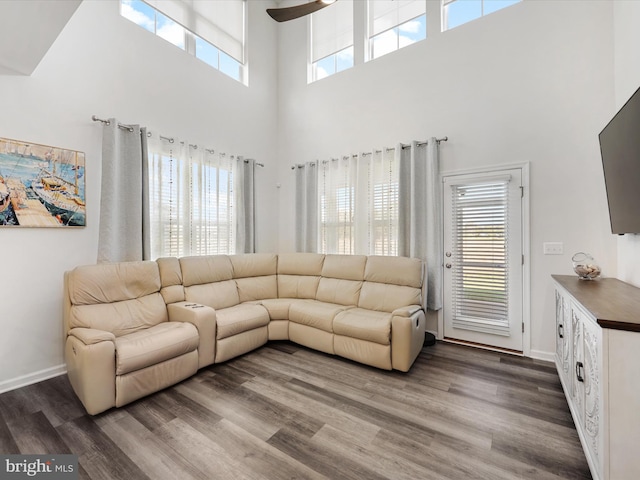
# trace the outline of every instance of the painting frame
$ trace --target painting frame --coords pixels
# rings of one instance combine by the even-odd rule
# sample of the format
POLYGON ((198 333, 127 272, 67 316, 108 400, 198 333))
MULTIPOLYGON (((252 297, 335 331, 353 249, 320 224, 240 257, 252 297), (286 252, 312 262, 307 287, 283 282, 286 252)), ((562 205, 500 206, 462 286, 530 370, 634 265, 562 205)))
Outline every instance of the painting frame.
POLYGON ((86 160, 84 152, 26 141, 0 137, 0 228, 9 227, 36 228, 40 227, 61 228, 76 228, 86 226, 86 213, 85 174, 86 160))

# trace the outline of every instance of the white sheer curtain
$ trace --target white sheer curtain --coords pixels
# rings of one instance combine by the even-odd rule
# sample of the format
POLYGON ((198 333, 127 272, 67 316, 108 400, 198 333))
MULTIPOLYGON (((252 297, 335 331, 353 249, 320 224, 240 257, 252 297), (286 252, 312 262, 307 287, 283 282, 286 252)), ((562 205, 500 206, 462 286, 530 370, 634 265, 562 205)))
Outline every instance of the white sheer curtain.
POLYGON ((441 211, 442 207, 441 184, 439 176, 439 146, 436 138, 430 138, 426 144, 419 145, 416 141, 405 149, 399 144, 396 148, 396 157, 399 162, 399 208, 402 213, 399 218, 398 255, 420 258, 425 261, 427 274, 426 305, 430 310, 438 310, 442 308, 442 222, 441 211))
POLYGON ((295 194, 295 247, 297 252, 317 252, 318 238, 318 170, 316 162, 306 162, 308 163, 294 166, 296 187, 295 194))
POLYGON ((151 257, 221 254, 233 254, 236 250, 236 219, 234 180, 237 165, 236 157, 173 139, 153 136, 150 142, 149 178, 151 257))
POLYGON ((148 228, 147 140, 146 129, 136 125, 120 125, 115 118, 111 118, 103 127, 102 162, 100 219, 97 262, 112 262, 141 260, 150 258, 148 228))
POLYGON ((398 213, 398 164, 393 149, 383 148, 360 154, 296 166, 296 250, 303 251, 343 254, 397 255, 398 213))

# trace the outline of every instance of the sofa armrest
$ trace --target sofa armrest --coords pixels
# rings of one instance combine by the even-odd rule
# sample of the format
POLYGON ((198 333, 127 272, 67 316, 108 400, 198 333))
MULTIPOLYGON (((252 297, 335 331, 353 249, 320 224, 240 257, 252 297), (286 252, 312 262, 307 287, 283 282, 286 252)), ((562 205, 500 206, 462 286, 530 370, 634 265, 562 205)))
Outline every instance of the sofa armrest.
POLYGON ((72 336, 78 339, 85 345, 92 345, 100 342, 107 341, 115 342, 115 335, 110 332, 96 329, 86 328, 74 328, 69 331, 68 335, 72 336))
POLYGON ((198 329, 199 339, 198 353, 199 363, 198 368, 213 364, 215 357, 216 331, 216 313, 213 308, 191 302, 180 302, 167 305, 169 321, 178 322, 185 322, 193 324, 198 329))
POLYGON ((418 305, 409 305, 411 306, 406 306, 398 308, 392 312, 392 316, 407 317, 411 317, 416 313, 421 310, 422 310, 422 307, 418 305))
POLYGON ((89 414, 94 415, 109 409, 115 405, 116 376, 115 369, 115 343, 110 338, 116 339, 111 333, 92 329, 77 328, 70 330, 65 346, 65 358, 68 377, 75 392, 89 414))
POLYGON ((419 307, 412 310, 413 306, 400 308, 393 312, 391 323, 391 346, 392 368, 398 370, 406 372, 408 371, 423 347, 425 338, 426 320, 424 311, 419 307), (411 311, 414 311, 411 315, 406 315, 411 311))

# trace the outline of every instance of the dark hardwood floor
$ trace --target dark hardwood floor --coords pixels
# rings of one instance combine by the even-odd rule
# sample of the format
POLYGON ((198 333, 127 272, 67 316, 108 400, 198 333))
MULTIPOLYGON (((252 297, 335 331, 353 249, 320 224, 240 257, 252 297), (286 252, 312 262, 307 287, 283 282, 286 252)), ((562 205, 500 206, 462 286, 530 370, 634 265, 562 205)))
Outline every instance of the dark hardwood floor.
POLYGON ((382 371, 285 342, 273 343, 226 363, 208 367, 182 383, 124 407, 93 417, 85 414, 65 375, 0 395, 0 453, 78 453, 81 478, 100 479, 321 479, 485 479, 587 479, 591 477, 554 365, 549 363, 442 343, 424 349, 409 373, 382 371))

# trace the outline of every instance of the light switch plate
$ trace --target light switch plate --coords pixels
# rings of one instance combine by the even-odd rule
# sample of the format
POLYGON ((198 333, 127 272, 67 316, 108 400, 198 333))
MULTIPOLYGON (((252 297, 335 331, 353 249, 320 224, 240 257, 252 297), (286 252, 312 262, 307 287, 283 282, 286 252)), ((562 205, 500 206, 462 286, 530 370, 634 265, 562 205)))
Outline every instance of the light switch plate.
POLYGON ((563 253, 563 243, 561 242, 544 242, 543 245, 543 254, 548 255, 562 255, 563 253))

